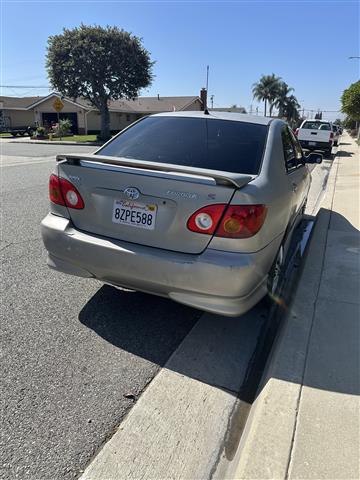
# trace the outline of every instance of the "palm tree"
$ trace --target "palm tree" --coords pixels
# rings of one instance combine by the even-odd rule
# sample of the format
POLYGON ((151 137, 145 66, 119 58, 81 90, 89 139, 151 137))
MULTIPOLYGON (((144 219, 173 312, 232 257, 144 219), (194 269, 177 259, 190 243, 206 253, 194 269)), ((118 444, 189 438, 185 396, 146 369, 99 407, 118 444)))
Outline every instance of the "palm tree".
POLYGON ((294 89, 290 87, 284 82, 280 82, 280 84, 278 90, 278 95, 275 101, 275 106, 278 108, 279 112, 278 116, 281 117, 285 117, 284 113, 287 103, 289 95, 294 89))
POLYGON ((271 75, 263 75, 258 82, 253 84, 252 93, 253 93, 253 97, 259 101, 264 101, 265 117, 267 112, 267 102, 269 102, 270 108, 270 117, 274 106, 274 103, 277 97, 281 78, 276 76, 273 74, 271 75))
POLYGON ((286 98, 283 111, 286 118, 288 122, 292 125, 296 124, 300 118, 300 112, 299 114, 300 105, 297 99, 294 95, 291 95, 287 97, 286 98))

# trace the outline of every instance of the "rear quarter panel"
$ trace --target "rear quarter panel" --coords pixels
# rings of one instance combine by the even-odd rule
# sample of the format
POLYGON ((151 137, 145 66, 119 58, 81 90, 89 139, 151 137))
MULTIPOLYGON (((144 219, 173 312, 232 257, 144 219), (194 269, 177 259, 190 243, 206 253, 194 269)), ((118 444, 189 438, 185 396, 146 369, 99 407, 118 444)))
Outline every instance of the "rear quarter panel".
POLYGON ((267 213, 264 224, 258 233, 252 237, 247 239, 232 239, 213 237, 208 248, 236 252, 252 253, 261 250, 275 240, 280 244, 290 220, 294 215, 293 194, 289 180, 285 168, 285 164, 281 136, 281 130, 285 123, 276 120, 270 124, 268 137, 264 156, 261 171, 258 177, 246 186, 236 191, 232 199, 231 204, 264 204, 267 208, 267 213))

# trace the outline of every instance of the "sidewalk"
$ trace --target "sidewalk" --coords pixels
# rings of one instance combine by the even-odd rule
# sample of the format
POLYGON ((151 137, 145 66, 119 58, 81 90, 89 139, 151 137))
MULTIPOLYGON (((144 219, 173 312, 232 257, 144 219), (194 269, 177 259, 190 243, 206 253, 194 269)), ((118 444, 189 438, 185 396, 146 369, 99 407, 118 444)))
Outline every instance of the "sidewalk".
POLYGON ((359 479, 360 451, 360 412, 359 403, 360 367, 359 356, 360 334, 360 288, 359 281, 360 259, 360 202, 359 193, 360 171, 359 146, 345 133, 330 174, 327 193, 321 207, 313 233, 298 289, 271 357, 256 400, 253 405, 237 454, 236 468, 230 476, 239 479, 359 479))

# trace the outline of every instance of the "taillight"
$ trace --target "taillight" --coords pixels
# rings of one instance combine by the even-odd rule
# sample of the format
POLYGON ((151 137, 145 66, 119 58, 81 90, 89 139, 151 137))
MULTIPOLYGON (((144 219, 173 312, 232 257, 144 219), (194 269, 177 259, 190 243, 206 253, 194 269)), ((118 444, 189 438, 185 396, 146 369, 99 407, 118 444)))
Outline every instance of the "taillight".
POLYGON ((267 210, 265 205, 231 205, 227 207, 223 204, 216 204, 207 206, 197 211, 189 219, 187 225, 190 230, 199 233, 204 233, 210 235, 214 234, 216 237, 235 238, 247 238, 251 237, 257 233, 263 225, 266 215, 267 210))
POLYGON ((57 204, 69 207, 67 208, 80 209, 84 209, 84 203, 82 198, 80 194, 74 185, 72 185, 69 181, 54 174, 51 174, 49 182, 49 191, 50 201, 57 204))
POLYGON ((50 201, 56 204, 62 205, 65 206, 64 198, 63 198, 60 186, 60 181, 58 176, 53 174, 50 176, 49 183, 49 193, 50 201))
POLYGON ((215 236, 219 237, 238 238, 247 238, 251 237, 257 233, 263 225, 265 218, 267 209, 266 209, 265 205, 230 205, 227 209, 223 218, 220 223, 220 224, 216 231, 215 236))
POLYGON ((227 205, 225 204, 214 204, 202 208, 194 213, 189 219, 187 223, 188 229, 194 232, 206 234, 213 235, 227 205))
POLYGON ((299 129, 298 127, 295 131, 295 136, 298 136, 299 130, 299 129))

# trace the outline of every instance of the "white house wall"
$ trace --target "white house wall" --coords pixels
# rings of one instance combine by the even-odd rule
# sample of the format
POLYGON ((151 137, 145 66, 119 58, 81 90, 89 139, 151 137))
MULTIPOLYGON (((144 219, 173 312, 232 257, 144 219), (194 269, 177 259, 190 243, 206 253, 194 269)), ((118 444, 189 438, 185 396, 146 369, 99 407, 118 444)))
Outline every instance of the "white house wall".
MULTIPOLYGON (((140 115, 134 114, 128 114, 120 112, 110 112, 110 129, 113 131, 119 131, 123 129, 132 123, 140 117, 140 115)), ((101 117, 99 112, 95 111, 92 111, 87 114, 87 128, 88 132, 96 132, 100 131, 101 125, 101 117)))

